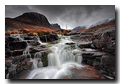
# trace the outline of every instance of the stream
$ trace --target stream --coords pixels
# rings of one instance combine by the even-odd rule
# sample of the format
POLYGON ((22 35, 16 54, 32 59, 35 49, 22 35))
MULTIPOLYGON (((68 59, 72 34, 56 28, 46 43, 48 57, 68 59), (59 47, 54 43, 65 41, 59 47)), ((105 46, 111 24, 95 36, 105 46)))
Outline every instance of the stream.
MULTIPOLYGON (((35 59, 30 61, 33 61, 33 69, 30 73, 26 79, 62 79, 66 76, 71 76, 71 74, 70 70, 74 68, 80 69, 81 68, 85 66, 81 65, 82 59, 82 57, 80 53, 81 52, 80 48, 77 47, 77 43, 73 42, 70 38, 69 36, 65 36, 59 35, 60 39, 61 38, 59 42, 60 43, 55 44, 48 48, 51 50, 51 53, 48 54, 48 65, 47 67, 43 67, 41 59, 41 54, 39 53, 34 55, 39 57, 36 58, 38 59, 33 58, 35 59), (66 43, 75 43, 75 45, 73 49, 70 45, 66 45, 66 43), (74 52, 79 53, 74 55, 73 53, 76 53, 74 52), (38 60, 40 60, 39 64, 38 61, 38 60)), ((40 43, 42 42, 40 41, 39 41, 40 43)), ((42 44, 44 44, 43 42, 42 44)))
MULTIPOLYGON (((37 52, 34 53, 34 54, 30 52, 30 48, 32 48, 33 46, 29 45, 31 44, 27 42, 31 40, 24 40, 18 35, 16 38, 19 38, 19 40, 24 41, 27 43, 27 47, 26 48, 23 52, 23 56, 29 56, 28 63, 29 65, 31 62, 31 68, 25 71, 21 72, 19 76, 16 76, 13 78, 18 79, 104 79, 104 77, 100 74, 98 70, 97 71, 94 67, 84 64, 83 63, 83 59, 84 61, 83 55, 82 57, 83 52, 88 52, 89 55, 91 51, 92 52, 100 53, 98 52, 96 52, 96 50, 88 48, 84 49, 86 48, 83 49, 79 47, 77 47, 81 44, 86 44, 90 42, 81 42, 73 41, 70 36, 66 36, 59 34, 58 35, 59 39, 53 43, 49 43, 48 44, 47 39, 45 43, 42 42, 38 36, 36 36, 37 42, 38 42, 42 45, 34 46, 35 47, 33 48, 41 49, 45 49, 47 47, 47 50, 50 52, 45 51, 45 53, 47 53, 44 58, 44 54, 41 51, 37 52), (45 48, 42 48, 38 46, 46 46, 45 48), (48 58, 45 58, 46 57, 48 58)), ((16 69, 17 64, 12 64, 12 62, 8 72, 12 72, 14 70, 16 70, 16 69)), ((10 73, 8 73, 6 76, 7 79, 9 79, 9 77, 10 73)), ((17 73, 16 71, 12 74, 16 74, 17 73)), ((91 63, 91 61, 88 61, 88 63, 91 63)), ((20 68, 23 67, 22 65, 20 68)), ((14 38, 15 38, 15 37, 13 34, 14 38)), ((18 71, 19 68, 17 68, 18 71)), ((12 55, 11 56, 12 58, 12 55)))

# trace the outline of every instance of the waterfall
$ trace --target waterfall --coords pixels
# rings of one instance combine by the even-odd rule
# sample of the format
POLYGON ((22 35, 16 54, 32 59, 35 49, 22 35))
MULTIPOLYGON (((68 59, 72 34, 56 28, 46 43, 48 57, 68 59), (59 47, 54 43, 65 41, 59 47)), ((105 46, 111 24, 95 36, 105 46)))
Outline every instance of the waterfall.
POLYGON ((42 45, 46 45, 48 43, 43 43, 40 39, 39 35, 38 37, 35 38, 37 38, 39 43, 42 45))
MULTIPOLYGON (((9 79, 9 73, 14 70, 14 67, 15 65, 11 63, 11 65, 8 69, 8 74, 6 75, 6 79, 9 79)), ((16 74, 16 71, 14 71, 13 74, 16 74)))
POLYGON ((9 72, 6 76, 6 79, 9 79, 9 72))
POLYGON ((59 43, 55 44, 48 48, 52 51, 52 52, 48 54, 48 65, 47 67, 43 67, 41 68, 42 65, 41 56, 39 52, 37 53, 35 53, 33 63, 33 69, 27 78, 28 79, 61 79, 65 77, 66 76, 71 76, 71 74, 70 70, 74 68, 78 68, 78 69, 82 67, 85 67, 81 65, 82 58, 81 54, 81 50, 76 46, 77 44, 75 43, 75 50, 74 48, 70 48, 70 45, 66 45, 65 43, 69 43, 73 42, 70 38, 69 36, 61 36, 59 35, 61 38, 59 43), (38 59, 37 59, 38 57, 40 62, 38 64, 38 59), (39 66, 41 67, 38 67, 39 66))
POLYGON ((30 60, 33 62, 32 69, 35 69, 43 67, 43 64, 41 59, 42 57, 40 52, 36 52, 34 55, 34 59, 30 60))

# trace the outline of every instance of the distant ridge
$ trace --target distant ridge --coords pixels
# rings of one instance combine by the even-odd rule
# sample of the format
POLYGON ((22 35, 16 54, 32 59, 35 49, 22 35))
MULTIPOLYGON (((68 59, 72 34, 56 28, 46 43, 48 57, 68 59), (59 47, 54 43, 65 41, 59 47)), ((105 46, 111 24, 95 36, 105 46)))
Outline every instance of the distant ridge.
POLYGON ((100 21, 96 22, 98 23, 93 23, 93 24, 87 27, 87 29, 101 25, 104 25, 110 23, 108 24, 113 24, 111 23, 115 22, 115 18, 111 18, 113 19, 107 19, 100 21))
POLYGON ((74 28, 73 27, 72 31, 75 31, 87 29, 86 28, 85 26, 79 26, 74 28))
POLYGON ((81 31, 88 32, 94 32, 99 29, 102 28, 107 28, 113 26, 115 26, 115 19, 106 19, 102 21, 100 21, 98 22, 93 24, 88 27, 86 27, 88 28, 84 30, 80 30, 81 33, 81 31))
POLYGON ((52 28, 54 28, 58 30, 62 29, 61 28, 59 24, 55 23, 56 24, 51 24, 52 28))

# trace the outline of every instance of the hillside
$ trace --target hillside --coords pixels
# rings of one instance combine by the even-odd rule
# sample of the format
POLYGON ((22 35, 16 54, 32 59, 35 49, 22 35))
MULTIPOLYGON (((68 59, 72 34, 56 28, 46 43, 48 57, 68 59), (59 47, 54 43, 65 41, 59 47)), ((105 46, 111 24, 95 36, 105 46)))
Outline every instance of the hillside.
POLYGON ((51 25, 45 16, 41 14, 33 12, 26 12, 28 13, 23 13, 23 14, 17 17, 13 18, 5 18, 5 31, 10 31, 14 29, 14 30, 19 29, 25 28, 33 32, 34 32, 38 31, 36 32, 41 31, 50 31, 50 32, 55 30, 55 29, 51 27, 51 25))
POLYGON ((84 30, 79 30, 79 32, 83 32, 81 31, 86 32, 94 32, 101 28, 107 28, 115 25, 115 19, 109 20, 110 19, 105 19, 107 20, 100 21, 96 23, 91 25, 92 26, 87 27, 89 28, 84 30))
POLYGON ((74 28, 73 27, 72 31, 75 31, 87 29, 86 28, 85 26, 79 26, 74 28))

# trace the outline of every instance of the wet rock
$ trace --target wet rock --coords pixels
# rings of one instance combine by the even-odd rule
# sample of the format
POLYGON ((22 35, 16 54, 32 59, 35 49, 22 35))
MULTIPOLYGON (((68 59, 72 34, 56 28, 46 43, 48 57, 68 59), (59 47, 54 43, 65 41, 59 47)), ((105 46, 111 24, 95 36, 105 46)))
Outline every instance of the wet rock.
POLYGON ((99 28, 98 31, 96 31, 92 38, 93 43, 97 48, 109 53, 113 54, 114 56, 115 54, 115 26, 113 26, 108 28, 102 29, 102 32, 99 32, 99 28))
POLYGON ((11 62, 6 62, 5 65, 6 68, 10 68, 11 64, 11 62))
POLYGON ((92 43, 90 47, 93 49, 96 49, 97 47, 93 44, 92 43))
POLYGON ((48 34, 50 35, 43 36, 39 36, 40 40, 43 42, 51 42, 57 40, 58 40, 58 38, 57 34, 48 34))
POLYGON ((9 36, 5 36, 5 43, 9 44, 10 43, 14 42, 15 41, 19 41, 19 39, 18 38, 14 38, 9 36))
POLYGON ((83 59, 85 57, 91 57, 95 54, 93 53, 87 53, 89 52, 85 53, 87 52, 83 53, 82 54, 83 59))
POLYGON ((99 70, 100 73, 106 75, 106 78, 107 76, 109 80, 109 77, 115 78, 115 73, 114 75, 115 71, 115 56, 113 55, 102 53, 104 54, 97 52, 88 52, 90 53, 86 52, 88 53, 85 52, 83 53, 82 54, 83 59, 82 62, 83 64, 87 64, 92 66, 96 69, 99 70))
POLYGON ((83 59, 82 62, 83 64, 87 64, 94 67, 94 68, 99 70, 101 67, 101 57, 104 55, 102 53, 96 52, 83 52, 82 55, 83 59))
POLYGON ((13 58, 13 59, 12 63, 15 64, 19 63, 21 59, 17 57, 13 58))
POLYGON ((25 49, 27 47, 27 43, 25 42, 13 42, 9 44, 9 49, 12 50, 25 49))
POLYGON ((15 50, 12 52, 12 56, 14 56, 23 55, 23 51, 25 50, 15 50))
POLYGON ((101 66, 102 65, 98 62, 94 61, 93 66, 95 69, 100 70, 101 66))
POLYGON ((67 76, 62 79, 105 79, 100 73, 99 75, 99 71, 95 69, 91 66, 84 66, 86 67, 82 67, 81 69, 73 69, 71 70, 72 74, 72 76, 67 76))
POLYGON ((32 68, 32 62, 28 61, 24 61, 20 62, 14 65, 13 68, 8 68, 10 69, 9 72, 9 79, 13 79, 17 77, 17 75, 18 77, 20 73, 26 70, 28 70, 32 68))
POLYGON ((75 43, 64 43, 67 45, 75 45, 75 43))
POLYGON ((79 44, 78 47, 83 48, 90 48, 91 46, 91 42, 88 43, 87 41, 87 43, 79 44))
POLYGON ((42 57, 43 67, 49 66, 48 65, 48 57, 47 57, 49 53, 49 51, 41 51, 42 57))
POLYGON ((26 36, 28 37, 24 37, 24 40, 33 40, 33 36, 26 36))
POLYGON ((21 55, 23 55, 23 51, 25 50, 22 49, 20 50, 9 50, 5 52, 5 57, 11 57, 12 56, 13 57, 21 55))
POLYGON ((80 36, 81 35, 91 35, 92 37, 93 33, 91 32, 81 32, 80 36))
POLYGON ((5 36, 5 50, 6 52, 9 48, 9 45, 14 42, 16 41, 20 41, 19 40, 18 38, 14 38, 9 36, 5 36))
POLYGON ((115 71, 115 57, 113 56, 107 55, 103 55, 102 58, 102 68, 103 68, 110 73, 116 72, 115 71))

